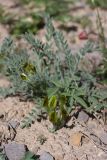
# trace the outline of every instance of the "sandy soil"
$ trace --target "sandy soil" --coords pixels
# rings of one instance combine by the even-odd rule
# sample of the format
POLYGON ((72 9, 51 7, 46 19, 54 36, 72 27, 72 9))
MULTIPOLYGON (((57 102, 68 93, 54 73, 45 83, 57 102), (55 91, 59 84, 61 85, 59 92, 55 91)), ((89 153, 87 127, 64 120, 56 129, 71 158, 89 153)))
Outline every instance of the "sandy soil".
MULTIPOLYGON (((89 119, 85 127, 79 124, 75 124, 75 128, 71 128, 72 124, 72 120, 70 121, 68 125, 70 127, 66 128, 63 128, 54 133, 51 133, 49 129, 51 126, 50 122, 47 120, 41 122, 41 123, 36 121, 34 124, 32 124, 30 128, 27 128, 21 129, 19 125, 17 129, 16 130, 15 138, 14 136, 11 129, 9 132, 7 125, 8 124, 13 121, 14 122, 20 122, 23 118, 31 109, 33 105, 31 102, 21 102, 18 97, 9 97, 0 101, 0 115, 4 115, 2 119, 1 117, 0 124, 0 134, 4 135, 5 139, 6 142, 15 141, 19 143, 26 144, 29 150, 35 153, 36 154, 40 154, 44 151, 46 151, 53 155, 55 158, 55 160, 70 160, 68 159, 75 160, 106 160, 107 158, 107 154, 97 147, 98 141, 95 137, 91 138, 89 135, 89 133, 86 128, 91 128, 91 132, 94 132, 94 135, 100 135, 101 127, 96 120, 89 119), (40 139, 44 139, 46 140, 42 145, 41 143, 40 139), (81 140, 78 138, 83 137, 81 140), (76 137, 74 136, 77 135, 76 137)), ((3 137, 0 141, 2 141, 3 144, 3 137)))
MULTIPOLYGON (((20 124, 24 117, 25 116, 29 113, 34 105, 33 103, 28 101, 26 102, 21 100, 20 97, 8 97, 4 99, 1 98, 0 103, 0 143, 3 145, 10 142, 10 141, 14 141, 20 144, 24 144, 27 145, 28 149, 34 153, 38 155, 39 153, 39 155, 44 151, 48 152, 55 157, 55 160, 70 160, 68 159, 77 160, 105 160, 107 159, 107 134, 104 130, 104 127, 95 119, 93 119, 93 121, 90 117, 86 123, 78 123, 78 118, 73 121, 73 117, 67 124, 67 127, 63 127, 63 128, 53 133, 49 131, 52 127, 51 123, 47 120, 42 120, 41 122, 37 122, 37 121, 28 128, 21 129, 20 124), (14 133, 13 128, 9 128, 8 126, 15 123, 16 121, 17 126, 14 133), (99 139, 101 140, 102 137, 103 138, 101 142, 106 143, 101 146, 99 139), (73 127, 72 128, 73 122, 75 122, 73 127), (106 150, 103 151, 104 147, 106 150), (43 139, 43 143, 41 142, 43 139), (102 135, 105 134, 105 136, 102 135)), ((2 77, 0 80, 0 84, 6 87, 10 84, 6 78, 2 77)))

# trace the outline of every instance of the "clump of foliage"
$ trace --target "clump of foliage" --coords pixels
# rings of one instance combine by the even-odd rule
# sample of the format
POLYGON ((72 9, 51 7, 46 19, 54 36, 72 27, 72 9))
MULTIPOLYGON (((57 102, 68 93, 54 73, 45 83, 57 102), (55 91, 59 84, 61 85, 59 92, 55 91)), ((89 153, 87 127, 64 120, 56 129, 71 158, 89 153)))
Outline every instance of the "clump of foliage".
POLYGON ((55 20, 56 19, 63 21, 69 21, 71 18, 69 14, 69 12, 71 9, 72 3, 73 5, 75 1, 73 0, 35 0, 37 1, 33 0, 21 0, 20 3, 24 5, 28 5, 32 3, 34 4, 32 5, 36 8, 37 6, 40 10, 41 13, 41 8, 45 8, 43 9, 42 10, 43 13, 48 13, 52 18, 53 16, 55 20))
POLYGON ((36 156, 36 155, 29 151, 27 151, 25 157, 24 156, 23 160, 39 160, 38 156, 36 156))
POLYGON ((82 28, 86 29, 84 28, 89 27, 91 28, 92 24, 92 22, 89 18, 88 16, 81 16, 79 17, 74 17, 73 16, 72 21, 78 23, 82 26, 82 28))
MULTIPOLYGON (((46 21, 46 27, 47 31, 46 36, 46 42, 44 43, 37 38, 34 37, 31 33, 27 33, 23 36, 31 47, 30 54, 27 53, 30 52, 26 49, 18 49, 10 38, 7 38, 1 46, 0 51, 0 57, 1 57, 0 61, 2 64, 2 71, 4 70, 5 76, 6 74, 13 84, 8 90, 7 95, 11 94, 16 95, 16 94, 25 96, 27 99, 30 98, 34 100, 38 101, 38 107, 35 107, 23 121, 22 123, 22 127, 29 126, 35 119, 40 120, 40 118, 46 118, 45 115, 48 115, 49 120, 53 123, 54 129, 58 129, 64 126, 69 119, 70 113, 74 110, 76 106, 80 105, 86 112, 92 113, 102 109, 106 107, 107 91, 102 89, 99 90, 96 86, 96 79, 92 75, 87 72, 83 71, 79 69, 79 65, 82 59, 84 58, 85 54, 94 51, 98 49, 93 43, 89 42, 81 49, 77 53, 73 54, 69 46, 62 33, 56 30, 52 24, 51 20, 47 16, 46 21)), ((6 90, 2 93, 6 95, 6 90)))
POLYGON ((32 12, 24 16, 20 16, 16 17, 16 15, 6 12, 4 11, 6 10, 3 10, 0 18, 0 22, 4 25, 8 25, 9 27, 9 33, 13 35, 17 35, 24 34, 26 32, 33 32, 31 33, 36 34, 38 30, 44 27, 44 22, 42 17, 36 13, 32 11, 32 12))
MULTIPOLYGON (((100 80, 105 83, 107 83, 106 76, 107 78, 107 52, 106 41, 105 34, 105 30, 102 23, 102 17, 101 17, 99 9, 97 5, 97 2, 96 0, 92 0, 90 1, 95 8, 96 6, 96 20, 97 20, 96 22, 97 28, 99 39, 99 43, 100 49, 103 54, 103 61, 102 65, 98 67, 97 72, 96 72, 98 77, 100 77, 100 80)), ((98 1, 98 2, 103 3, 105 3, 105 1, 98 1)))
POLYGON ((100 80, 102 83, 106 85, 107 83, 107 48, 101 48, 101 52, 102 52, 104 57, 103 60, 102 64, 98 67, 96 71, 96 75, 100 80))
POLYGON ((26 32, 30 32, 34 34, 36 34, 38 30, 44 27, 44 22, 42 16, 45 14, 43 13, 48 13, 53 17, 59 20, 63 21, 67 21, 71 19, 71 17, 69 14, 70 8, 72 4, 73 2, 73 0, 68 1, 68 0, 48 0, 36 0, 38 1, 31 0, 33 1, 25 0, 21 0, 19 4, 19 5, 23 10, 24 8, 24 14, 23 16, 19 14, 20 15, 16 15, 12 13, 10 13, 1 6, 0 7, 0 22, 4 25, 8 25, 9 27, 8 26, 9 33, 16 36, 16 35, 23 34, 26 32), (31 8, 29 7, 31 4, 31 8), (70 7, 69 6, 70 4, 70 7))
POLYGON ((4 154, 0 153, 0 160, 6 160, 6 156, 4 154))
POLYGON ((13 19, 13 22, 10 26, 10 34, 17 35, 24 34, 26 32, 33 32, 31 33, 36 34, 38 30, 44 27, 44 25, 43 18, 36 14, 37 13, 31 13, 33 14, 29 14, 26 18, 26 16, 20 17, 16 20, 13 19))
POLYGON ((8 12, 4 7, 5 6, 0 5, 0 23, 6 25, 11 25, 13 23, 15 15, 8 12))
POLYGON ((42 145, 47 141, 47 138, 42 134, 37 137, 37 141, 42 145))
POLYGON ((87 1, 91 6, 91 7, 95 8, 96 7, 100 7, 104 9, 107 9, 107 1, 105 0, 94 0, 95 4, 96 5, 94 5, 92 0, 87 0, 87 1))
MULTIPOLYGON (((75 1, 73 0, 35 0, 21 0, 18 5, 24 10, 24 14, 23 16, 19 14, 20 15, 16 15, 12 13, 10 13, 1 6, 0 9, 0 21, 3 25, 7 25, 8 27, 9 33, 16 36, 16 35, 23 34, 26 32, 31 32, 34 34, 36 34, 38 30, 44 27, 44 22, 42 16, 45 14, 43 13, 47 13, 52 17, 54 17, 54 19, 59 20, 62 22, 67 22, 73 19, 73 18, 70 14, 70 12, 72 7, 72 3, 73 5, 75 1)), ((81 24, 84 26, 88 25, 88 19, 86 22, 86 18, 82 21, 83 18, 81 18, 81 24)))

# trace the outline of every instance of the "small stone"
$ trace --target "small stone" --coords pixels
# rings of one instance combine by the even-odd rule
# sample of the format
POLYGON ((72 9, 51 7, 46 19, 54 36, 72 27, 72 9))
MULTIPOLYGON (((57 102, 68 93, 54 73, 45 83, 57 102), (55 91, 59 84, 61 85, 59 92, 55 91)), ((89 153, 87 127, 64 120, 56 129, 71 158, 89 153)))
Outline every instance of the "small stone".
POLYGON ((77 133, 72 134, 69 139, 69 143, 72 147, 72 145, 77 146, 79 147, 81 144, 82 139, 83 135, 83 134, 79 132, 75 132, 77 133))
POLYGON ((81 111, 80 113, 79 111, 78 120, 79 121, 85 123, 87 122, 89 118, 88 114, 83 111, 81 111))
POLYGON ((96 143, 100 144, 101 143, 99 137, 98 136, 93 134, 94 135, 91 135, 92 140, 96 143))
POLYGON ((15 121, 9 121, 8 125, 14 129, 15 129, 19 126, 19 122, 15 121))
POLYGON ((103 143, 107 145, 107 133, 103 131, 100 133, 100 138, 103 143))
POLYGON ((73 119, 71 118, 67 123, 67 125, 66 123, 67 127, 72 127, 73 125, 73 119))
POLYGON ((61 153, 56 155, 55 156, 55 160, 63 160, 64 159, 64 155, 61 153))
POLYGON ((97 129, 98 127, 97 122, 94 118, 92 121, 91 117, 88 121, 87 125, 89 129, 95 132, 97 129))
POLYGON ((49 153, 47 152, 43 152, 40 156, 40 160, 55 160, 53 156, 49 153))
POLYGON ((4 145, 4 147, 5 153, 8 159, 11 160, 21 160, 25 157, 26 151, 26 146, 22 144, 18 144, 14 142, 11 143, 7 144, 4 145))

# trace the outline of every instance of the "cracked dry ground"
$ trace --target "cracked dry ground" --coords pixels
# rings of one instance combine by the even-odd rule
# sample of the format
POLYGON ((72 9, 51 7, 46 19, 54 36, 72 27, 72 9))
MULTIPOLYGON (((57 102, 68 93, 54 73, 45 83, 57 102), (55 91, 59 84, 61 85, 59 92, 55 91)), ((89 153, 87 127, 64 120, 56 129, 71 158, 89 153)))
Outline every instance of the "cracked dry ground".
MULTIPOLYGON (((107 158, 107 134, 97 120, 93 119, 93 120, 86 114, 84 112, 80 112, 77 118, 73 120, 73 118, 67 123, 67 127, 63 127, 63 128, 54 133, 50 132, 49 128, 51 128, 51 124, 48 120, 44 120, 40 122, 37 122, 37 121, 28 128, 21 129, 19 124, 23 118, 31 109, 34 103, 30 102, 26 102, 22 101, 19 97, 8 97, 5 99, 1 98, 0 103, 0 141, 1 145, 3 145, 12 141, 14 141, 20 144, 24 144, 27 145, 28 149, 34 153, 38 155, 39 155, 44 151, 49 152, 55 159, 56 160, 106 160, 107 158), (46 139, 45 140, 43 144, 39 141, 40 137, 44 137, 46 139), (15 126, 15 131, 12 129, 14 128, 10 126, 15 126), (72 125, 74 120, 74 126, 72 125)), ((8 85, 8 81, 6 79, 2 78, 1 77, 0 83, 1 85, 6 87, 8 85)))

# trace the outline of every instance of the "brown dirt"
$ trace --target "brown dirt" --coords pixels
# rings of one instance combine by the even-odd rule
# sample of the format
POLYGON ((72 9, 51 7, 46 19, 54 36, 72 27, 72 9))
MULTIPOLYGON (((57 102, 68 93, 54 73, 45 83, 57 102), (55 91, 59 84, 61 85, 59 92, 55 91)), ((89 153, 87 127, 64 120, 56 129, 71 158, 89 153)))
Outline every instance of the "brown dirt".
MULTIPOLYGON (((34 105, 30 102, 23 102, 17 97, 9 97, 5 99, 1 99, 0 104, 0 115, 4 115, 5 116, 0 119, 0 135, 2 135, 2 139, 0 139, 1 142, 2 140, 2 143, 11 141, 13 140, 19 143, 26 144, 29 149, 30 150, 35 153, 38 154, 42 153, 43 151, 47 151, 55 157, 55 160, 84 160, 106 160, 107 158, 107 154, 99 148, 97 147, 98 141, 98 139, 96 143, 90 136, 87 127, 92 129, 91 130, 96 136, 101 131, 101 127, 96 120, 92 121, 91 117, 88 121, 87 125, 84 128, 81 124, 77 123, 76 123, 74 128, 63 128, 54 133, 51 133, 48 129, 52 127, 48 120, 41 121, 41 123, 36 121, 34 124, 32 124, 30 128, 27 128, 21 129, 20 126, 16 129, 16 134, 15 138, 12 139, 12 132, 8 130, 7 123, 8 125, 10 121, 16 121, 20 123, 24 116, 30 111, 33 106, 34 105), (81 133, 83 138, 85 134, 87 136, 78 142, 78 133, 81 133), (47 140, 42 144, 41 144, 39 139, 42 139, 39 137, 43 137, 47 140), (75 134, 77 134, 77 137, 75 137, 75 142, 73 136, 74 138, 75 134), (5 137, 4 142, 3 141, 3 137, 5 137)), ((68 126, 72 125, 72 119, 71 119, 68 126)))

